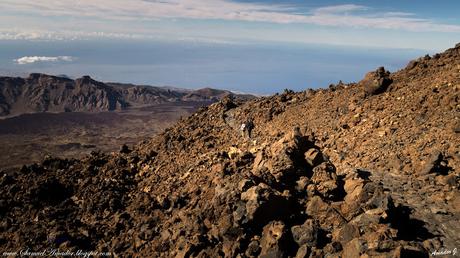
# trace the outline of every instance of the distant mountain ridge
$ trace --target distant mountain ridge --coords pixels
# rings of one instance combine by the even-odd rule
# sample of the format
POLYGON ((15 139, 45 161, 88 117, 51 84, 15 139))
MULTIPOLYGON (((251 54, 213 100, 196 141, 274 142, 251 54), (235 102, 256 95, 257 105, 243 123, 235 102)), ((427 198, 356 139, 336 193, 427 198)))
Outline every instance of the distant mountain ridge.
POLYGON ((74 80, 64 77, 60 77, 37 73, 31 73, 28 78, 12 77, 0 77, 0 116, 13 116, 25 113, 48 112, 93 112, 121 110, 132 107, 152 105, 170 102, 198 101, 201 102, 214 102, 226 96, 232 96, 242 98, 251 98, 251 95, 238 95, 226 90, 220 90, 208 88, 197 90, 178 89, 174 88, 135 85, 131 84, 113 83, 105 83, 95 80, 88 76, 84 76, 74 80))

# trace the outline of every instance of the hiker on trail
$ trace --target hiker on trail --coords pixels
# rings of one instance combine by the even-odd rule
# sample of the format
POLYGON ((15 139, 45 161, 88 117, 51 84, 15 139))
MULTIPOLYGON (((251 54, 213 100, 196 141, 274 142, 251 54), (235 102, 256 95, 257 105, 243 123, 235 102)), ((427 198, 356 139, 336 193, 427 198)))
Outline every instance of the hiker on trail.
POLYGON ((248 138, 251 138, 251 133, 254 126, 252 119, 248 119, 246 122, 242 123, 240 128, 242 136, 243 137, 245 137, 247 135, 248 138))
POLYGON ((243 138, 245 135, 246 127, 246 123, 242 123, 240 127, 241 135, 243 138))

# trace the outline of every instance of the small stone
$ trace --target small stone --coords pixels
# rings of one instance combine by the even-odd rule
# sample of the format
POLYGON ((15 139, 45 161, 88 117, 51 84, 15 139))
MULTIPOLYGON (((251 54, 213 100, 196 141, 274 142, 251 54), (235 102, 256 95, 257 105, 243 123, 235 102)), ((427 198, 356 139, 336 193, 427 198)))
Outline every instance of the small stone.
POLYGON ((250 187, 254 186, 254 182, 250 181, 252 180, 246 179, 241 180, 238 184, 238 189, 242 192, 247 191, 250 187))
POLYGON ((230 147, 230 150, 228 151, 228 155, 230 159, 234 159, 240 155, 241 154, 241 150, 237 149, 239 148, 234 147, 230 147))
POLYGON ((317 245, 319 236, 319 225, 317 221, 311 219, 307 219, 302 225, 292 226, 291 230, 294 240, 299 246, 306 245, 310 247, 313 247, 317 245))
POLYGON ((333 198, 338 187, 337 182, 337 176, 335 173, 335 167, 331 164, 327 162, 324 162, 317 166, 313 168, 313 174, 311 180, 316 186, 317 191, 325 197, 328 198, 333 198))
POLYGON ((284 257, 287 250, 290 246, 289 240, 287 236, 287 232, 286 227, 284 223, 280 221, 274 221, 264 226, 262 236, 260 241, 261 249, 260 257, 284 257))
POLYGON ((423 242, 423 247, 427 250, 437 250, 441 249, 443 245, 442 244, 440 240, 436 238, 432 238, 434 239, 428 239, 424 241, 423 242))
POLYGON ((344 244, 355 238, 360 236, 359 229, 357 226, 350 224, 345 224, 345 225, 332 233, 332 236, 333 240, 344 244))
POLYGON ((459 121, 455 123, 454 124, 452 127, 453 132, 456 133, 460 133, 460 121, 459 121))
POLYGON ((324 253, 331 254, 337 253, 338 252, 342 250, 342 245, 338 242, 331 242, 333 243, 328 243, 323 249, 324 253))
POLYGON ((408 246, 403 246, 405 247, 399 246, 400 247, 396 248, 394 252, 392 257, 396 258, 413 257, 428 258, 429 256, 427 252, 418 247, 408 246))
POLYGON ((122 147, 121 147, 119 152, 123 154, 127 154, 131 152, 131 151, 127 145, 125 144, 123 144, 122 147))
POLYGON ((439 207, 430 207, 431 212, 435 214, 448 214, 447 210, 443 208, 439 207))
POLYGON ((310 257, 311 252, 309 247, 307 245, 303 245, 301 246, 300 246, 296 254, 295 258, 306 258, 310 257))
POLYGON ((311 200, 307 204, 306 213, 315 219, 317 219, 321 227, 327 230, 339 227, 345 224, 346 222, 342 215, 338 213, 335 209, 325 202, 318 196, 313 196, 311 200))
POLYGON ((250 242, 247 249, 245 253, 247 257, 257 257, 259 254, 261 249, 259 243, 259 241, 254 240, 250 242))
POLYGON ((343 248, 343 258, 351 258, 360 257, 361 254, 366 250, 364 241, 358 238, 355 238, 347 243, 343 248))
POLYGON ((387 135, 387 131, 385 130, 381 130, 377 132, 378 136, 381 137, 386 136, 387 135))
POLYGON ((317 166, 319 164, 323 161, 323 159, 322 155, 319 150, 315 148, 312 148, 308 150, 305 153, 305 159, 310 166, 313 167, 317 166))
POLYGON ((450 174, 446 176, 445 176, 440 180, 441 184, 451 186, 449 187, 453 187, 457 186, 457 176, 454 174, 450 174))
POLYGON ((221 175, 225 174, 225 167, 220 163, 213 165, 211 168, 212 173, 215 175, 221 175))
POLYGON ((441 152, 437 151, 436 150, 429 158, 425 160, 425 164, 422 170, 421 169, 421 174, 423 175, 431 173, 443 174, 447 174, 450 169, 447 165, 447 163, 444 159, 444 157, 441 152))
POLYGON ((300 177, 299 180, 296 181, 296 186, 295 188, 297 192, 302 192, 306 191, 307 185, 309 184, 310 180, 306 177, 300 177))

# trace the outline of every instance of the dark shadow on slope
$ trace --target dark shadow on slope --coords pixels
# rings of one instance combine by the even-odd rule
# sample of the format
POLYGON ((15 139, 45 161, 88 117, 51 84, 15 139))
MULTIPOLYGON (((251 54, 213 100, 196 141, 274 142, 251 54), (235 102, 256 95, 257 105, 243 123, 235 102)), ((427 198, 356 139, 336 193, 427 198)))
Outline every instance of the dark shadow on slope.
POLYGON ((390 222, 392 227, 398 229, 398 234, 397 238, 402 240, 411 241, 421 241, 429 239, 435 237, 435 235, 428 231, 425 227, 425 222, 421 220, 417 219, 411 217, 412 210, 406 206, 400 205, 395 207, 395 211, 390 218, 390 222))

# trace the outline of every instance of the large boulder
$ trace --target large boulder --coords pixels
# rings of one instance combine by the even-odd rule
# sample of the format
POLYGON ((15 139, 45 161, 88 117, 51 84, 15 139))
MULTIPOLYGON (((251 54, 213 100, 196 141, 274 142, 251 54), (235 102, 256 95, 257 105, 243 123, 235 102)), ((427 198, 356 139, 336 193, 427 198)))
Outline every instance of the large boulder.
POLYGON ((340 213, 336 209, 326 202, 319 196, 314 196, 307 204, 306 211, 307 215, 317 220, 322 228, 326 230, 332 231, 334 228, 338 228, 346 223, 346 221, 340 213))
POLYGON ((272 220, 279 219, 289 215, 292 210, 290 202, 287 196, 283 196, 283 194, 263 183, 260 183, 259 185, 251 187, 246 191, 241 194, 241 200, 246 203, 245 206, 246 213, 244 216, 243 222, 248 222, 252 223, 256 225, 264 225, 272 220))
POLYGON ((357 173, 350 173, 345 180, 344 187, 346 194, 344 201, 341 206, 341 213, 348 221, 363 213, 365 213, 367 217, 375 217, 375 220, 384 220, 388 218, 394 210, 394 206, 393 201, 390 195, 384 192, 382 185, 377 184, 359 176, 357 173))
POLYGON ((255 158, 252 173, 260 178, 263 174, 263 173, 268 171, 275 179, 278 182, 295 182, 295 179, 307 173, 307 165, 304 154, 308 146, 312 144, 307 141, 305 137, 302 137, 297 129, 292 132, 285 135, 284 137, 257 153, 255 158))
POLYGON ((367 73, 365 77, 360 83, 362 86, 364 90, 367 95, 374 95, 382 93, 386 91, 393 81, 390 77, 390 72, 386 71, 384 67, 380 67, 375 71, 367 73))
POLYGON ((323 196, 327 198, 332 199, 336 196, 338 188, 337 180, 337 176, 335 171, 335 167, 329 162, 324 162, 319 165, 313 168, 313 172, 311 180, 316 186, 316 190, 323 196))

